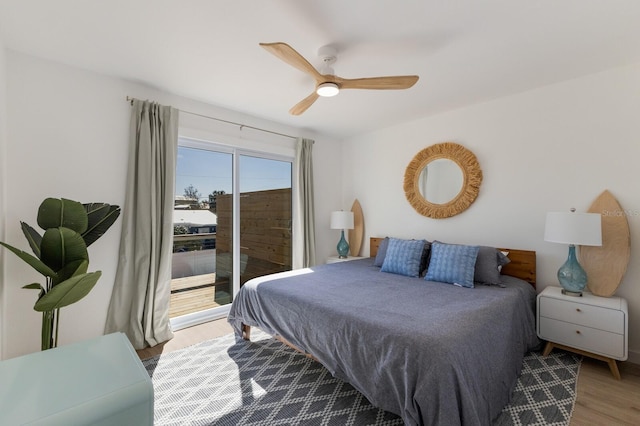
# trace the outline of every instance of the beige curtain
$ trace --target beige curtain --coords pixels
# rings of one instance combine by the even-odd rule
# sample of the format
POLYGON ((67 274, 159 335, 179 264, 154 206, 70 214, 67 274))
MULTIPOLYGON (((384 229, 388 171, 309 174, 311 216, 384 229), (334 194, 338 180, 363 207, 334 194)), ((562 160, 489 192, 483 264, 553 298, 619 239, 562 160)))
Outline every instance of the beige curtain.
POLYGON ((173 228, 173 214, 178 128, 178 109, 145 101, 133 100, 131 112, 129 162, 118 266, 104 333, 120 331, 126 334, 136 349, 157 345, 174 337, 169 325, 169 309, 173 228))
POLYGON ((307 267, 315 265, 315 230, 314 207, 313 172, 312 161, 312 152, 314 141, 309 139, 298 138, 296 145, 296 151, 294 163, 294 173, 297 191, 294 197, 296 215, 294 219, 293 246, 292 266, 295 269, 307 267))

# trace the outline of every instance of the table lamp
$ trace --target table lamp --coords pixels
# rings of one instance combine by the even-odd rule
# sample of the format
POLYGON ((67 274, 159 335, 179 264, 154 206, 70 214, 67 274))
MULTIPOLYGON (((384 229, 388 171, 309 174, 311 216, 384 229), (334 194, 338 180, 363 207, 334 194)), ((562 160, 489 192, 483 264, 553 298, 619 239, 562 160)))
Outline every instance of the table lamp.
POLYGON ((335 211, 331 213, 331 218, 330 225, 331 229, 341 229, 341 237, 337 245, 337 251, 340 258, 346 258, 348 254, 349 250, 349 246, 344 236, 344 229, 354 229, 354 217, 353 212, 347 211, 335 211))
POLYGON ((551 212, 547 213, 544 236, 544 240, 549 242, 569 244, 568 260, 559 268, 557 275, 564 294, 574 296, 582 296, 582 292, 587 284, 587 276, 586 272, 579 263, 576 256, 576 245, 602 246, 601 215, 597 213, 578 213, 572 208, 570 212, 551 212))

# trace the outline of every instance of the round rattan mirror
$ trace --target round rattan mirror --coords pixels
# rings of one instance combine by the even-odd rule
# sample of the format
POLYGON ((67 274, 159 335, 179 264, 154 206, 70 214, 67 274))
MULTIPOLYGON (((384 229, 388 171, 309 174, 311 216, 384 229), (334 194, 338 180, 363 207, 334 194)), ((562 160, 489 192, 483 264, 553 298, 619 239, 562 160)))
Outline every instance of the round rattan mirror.
POLYGON ((417 153, 406 169, 404 179, 404 190, 407 199, 417 212, 425 216, 436 219, 449 217, 459 214, 470 206, 476 199, 482 179, 482 172, 476 157, 473 153, 461 145, 451 142, 446 142, 430 146, 417 153), (435 168, 436 163, 441 163, 441 160, 450 160, 445 162, 448 169, 453 170, 453 174, 450 172, 434 174, 441 167, 435 168), (443 198, 439 195, 430 195, 435 191, 449 194, 443 198), (461 184, 459 178, 450 177, 461 174, 461 184), (457 173, 456 169, 455 164, 460 169, 457 173))

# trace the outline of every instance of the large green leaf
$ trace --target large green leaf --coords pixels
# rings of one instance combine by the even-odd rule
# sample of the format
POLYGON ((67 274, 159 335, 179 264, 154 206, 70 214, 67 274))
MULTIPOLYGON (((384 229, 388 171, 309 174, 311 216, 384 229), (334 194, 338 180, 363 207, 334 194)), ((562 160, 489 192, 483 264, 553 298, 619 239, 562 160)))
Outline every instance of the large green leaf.
POLYGON ((0 242, 0 244, 8 249, 32 267, 38 272, 43 275, 49 277, 56 277, 56 272, 46 264, 44 262, 30 254, 25 252, 5 243, 0 242))
POLYGON ((60 270, 69 263, 81 260, 89 260, 87 249, 84 241, 82 237, 79 233, 64 227, 58 228, 50 228, 44 234, 41 244, 41 260, 52 269, 56 271, 60 270))
POLYGON ((89 246, 99 238, 107 231, 120 215, 120 207, 116 205, 111 205, 104 203, 89 203, 84 205, 88 218, 88 226, 86 231, 82 235, 85 241, 87 247, 89 246))
POLYGON ((41 312, 55 310, 72 304, 80 300, 88 294, 97 282, 101 275, 101 271, 97 271, 92 273, 77 275, 61 283, 54 287, 37 301, 34 306, 34 310, 41 312))
POLYGON ((40 247, 42 236, 33 228, 25 222, 20 222, 23 233, 29 244, 34 254, 40 259, 40 247))
POLYGON ((44 230, 52 228, 64 227, 75 231, 81 234, 86 231, 88 224, 88 218, 84 207, 81 203, 72 200, 64 199, 47 198, 41 204, 38 211, 37 222, 40 227, 44 230))
POLYGON ((89 262, 88 260, 77 260, 75 261, 69 262, 61 269, 57 271, 57 278, 52 279, 52 286, 55 286, 64 281, 74 276, 87 273, 89 262))
POLYGON ((108 213, 110 205, 106 203, 84 203, 83 206, 88 216, 89 224, 88 228, 90 228, 92 224, 97 222, 101 220, 108 213))

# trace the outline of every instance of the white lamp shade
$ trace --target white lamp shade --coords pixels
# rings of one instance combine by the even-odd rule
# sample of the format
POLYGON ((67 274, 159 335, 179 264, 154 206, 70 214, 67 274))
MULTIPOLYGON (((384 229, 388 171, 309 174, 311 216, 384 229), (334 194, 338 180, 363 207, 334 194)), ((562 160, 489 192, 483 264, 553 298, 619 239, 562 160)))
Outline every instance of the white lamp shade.
POLYGON ((331 218, 330 225, 331 229, 354 229, 354 217, 353 212, 347 211, 335 211, 331 213, 331 218))
POLYGON ((544 240, 549 242, 579 245, 598 246, 602 246, 601 215, 597 213, 557 212, 547 212, 544 240))

